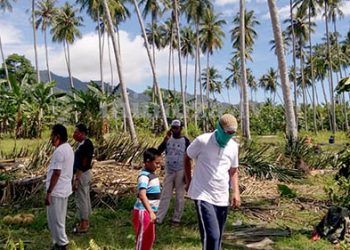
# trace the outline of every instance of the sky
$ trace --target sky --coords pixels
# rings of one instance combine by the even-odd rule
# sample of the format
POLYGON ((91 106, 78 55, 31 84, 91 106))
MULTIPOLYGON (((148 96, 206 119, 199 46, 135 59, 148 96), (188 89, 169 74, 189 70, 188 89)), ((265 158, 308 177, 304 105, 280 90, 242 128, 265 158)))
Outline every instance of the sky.
MULTIPOLYGON (((133 16, 120 26, 121 53, 124 78, 128 88, 140 93, 152 84, 152 74, 147 55, 133 6, 128 6, 133 16)), ((18 0, 12 3, 13 8, 12 12, 0 12, 0 33, 4 49, 5 57, 13 53, 24 55, 35 65, 34 60, 33 33, 31 26, 30 17, 31 1, 25 0, 18 0)), ((100 80, 98 45, 98 37, 95 23, 83 12, 76 12, 84 18, 84 26, 80 28, 83 37, 71 45, 71 64, 73 76, 83 81, 100 80)), ((269 41, 273 39, 271 22, 268 10, 267 0, 246 0, 246 7, 247 11, 254 10, 260 25, 255 28, 258 34, 254 47, 254 51, 252 55, 253 62, 248 62, 247 66, 252 69, 257 80, 271 67, 277 69, 277 58, 270 48, 269 41)), ((230 39, 230 31, 233 26, 232 22, 233 18, 239 10, 239 0, 215 0, 213 2, 216 13, 221 13, 221 17, 228 23, 223 27, 225 35, 223 48, 214 52, 210 59, 210 64, 218 69, 224 80, 229 74, 226 69, 233 51, 230 39)), ((49 35, 49 62, 51 71, 62 76, 68 76, 62 44, 52 42, 49 35)), ((108 53, 107 39, 105 39, 103 68, 105 81, 116 84, 117 80, 117 74, 114 55, 112 48, 108 53), (113 82, 109 64, 110 58, 113 64, 113 82)), ((156 52, 156 66, 157 74, 161 87, 168 88, 168 48, 156 52)), ((338 32, 344 37, 350 29, 350 0, 345 0, 341 8, 344 14, 343 18, 337 22, 338 32)), ((320 13, 315 19, 317 26, 312 38, 314 43, 320 42, 325 33, 324 20, 320 13)), ((46 70, 45 52, 42 32, 38 30, 38 46, 39 66, 40 70, 46 70)), ((282 21, 289 17, 289 0, 278 0, 277 2, 282 29, 286 28, 282 21)), ((218 99, 222 101, 228 101, 227 95, 230 94, 230 101, 234 104, 239 102, 239 92, 235 88, 227 93, 225 89, 218 99)), ((194 61, 190 59, 188 69, 188 92, 193 93, 194 61)), ((252 96, 253 100, 261 101, 270 96, 261 90, 252 96)), ((202 54, 201 61, 202 68, 206 67, 206 56, 202 54)), ((287 55, 288 66, 292 66, 291 55, 287 55)), ((176 76, 175 87, 179 90, 179 80, 176 76)), ((185 74, 185 60, 182 60, 182 70, 185 74)), ((187 25, 185 18, 181 18, 181 25, 187 25)), ((62 6, 65 1, 58 0, 57 6, 62 6)), ((176 74, 178 74, 178 61, 175 62, 176 74)), ((74 4, 75 0, 67 2, 74 4)), ((148 17, 146 23, 151 21, 148 17)))

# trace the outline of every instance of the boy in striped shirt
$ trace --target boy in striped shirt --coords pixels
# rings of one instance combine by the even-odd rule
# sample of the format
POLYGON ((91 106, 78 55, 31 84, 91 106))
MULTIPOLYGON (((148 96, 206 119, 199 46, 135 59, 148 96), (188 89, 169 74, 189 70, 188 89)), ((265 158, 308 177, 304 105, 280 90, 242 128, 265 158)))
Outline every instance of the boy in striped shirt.
POLYGON ((138 195, 137 200, 134 206, 133 215, 133 219, 134 229, 136 237, 136 250, 151 250, 155 239, 155 231, 156 213, 158 209, 160 197, 160 186, 158 177, 155 174, 155 170, 160 167, 161 159, 161 155, 157 149, 153 148, 150 148, 145 151, 143 155, 144 161, 144 167, 140 173, 138 177, 138 181, 137 188, 138 195))

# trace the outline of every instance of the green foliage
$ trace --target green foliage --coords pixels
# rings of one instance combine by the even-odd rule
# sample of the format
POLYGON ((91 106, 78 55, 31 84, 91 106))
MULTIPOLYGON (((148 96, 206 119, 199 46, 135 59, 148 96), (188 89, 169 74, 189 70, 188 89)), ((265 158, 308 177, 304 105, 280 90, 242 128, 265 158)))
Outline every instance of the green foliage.
POLYGON ((293 140, 290 138, 286 140, 286 142, 283 154, 290 162, 289 164, 295 165, 298 161, 303 160, 306 164, 312 168, 323 168, 332 167, 334 160, 337 156, 333 153, 329 152, 322 152, 320 145, 312 145, 307 142, 308 138, 303 136, 303 138, 299 137, 297 140, 293 140))
POLYGON ((350 77, 346 77, 344 78, 339 81, 337 86, 336 87, 335 91, 339 94, 343 92, 349 92, 350 90, 350 77))
POLYGON ((0 173, 0 181, 9 181, 13 179, 14 177, 13 176, 6 173, 0 173))
POLYGON ((188 135, 192 138, 195 138, 201 134, 202 132, 199 127, 196 127, 194 123, 188 123, 187 130, 188 135))
POLYGON ((286 125, 283 106, 279 105, 280 106, 274 106, 271 101, 267 101, 264 105, 255 112, 251 112, 250 123, 252 133, 259 135, 268 135, 275 134, 278 132, 283 131, 286 125))
MULTIPOLYGON (((35 80, 35 72, 34 68, 29 60, 23 55, 22 56, 15 53, 10 55, 9 55, 5 61, 8 69, 9 74, 14 74, 17 81, 21 81, 24 77, 26 75, 28 75, 29 83, 33 83, 35 80)), ((4 68, 0 68, 0 78, 5 78, 5 72, 4 68)))
POLYGON ((325 187, 325 189, 329 197, 329 199, 332 203, 333 204, 345 207, 350 208, 350 177, 346 178, 342 176, 334 183, 335 184, 325 187))
POLYGON ((297 196, 296 192, 287 186, 288 185, 282 184, 277 184, 277 187, 281 197, 290 198, 295 198, 297 196))
POLYGON ((300 172, 294 169, 291 169, 278 164, 279 163, 275 161, 276 157, 273 153, 275 150, 269 145, 265 145, 261 146, 252 141, 248 142, 244 142, 241 146, 239 151, 240 153, 239 160, 240 158, 240 165, 244 166, 243 171, 246 171, 250 176, 254 176, 261 179, 271 179, 276 178, 285 181, 289 181, 295 178, 300 178, 302 177, 300 172))

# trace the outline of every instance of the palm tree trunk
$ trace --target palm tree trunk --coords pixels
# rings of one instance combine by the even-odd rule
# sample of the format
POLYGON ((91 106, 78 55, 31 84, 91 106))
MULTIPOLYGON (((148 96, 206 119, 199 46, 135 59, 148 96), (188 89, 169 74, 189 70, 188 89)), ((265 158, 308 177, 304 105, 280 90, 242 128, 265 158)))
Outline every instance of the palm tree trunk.
POLYGON ((9 88, 11 91, 12 87, 10 82, 9 75, 7 65, 5 59, 2 45, 1 36, 0 37, 0 47, 1 55, 4 67, 5 73, 9 88))
POLYGON ((198 125, 198 103, 197 93, 198 73, 198 64, 199 46, 199 22, 197 17, 196 19, 196 46, 195 59, 195 63, 194 82, 194 117, 195 127, 199 126, 198 125))
MULTIPOLYGON (((71 73, 70 58, 70 54, 69 45, 67 41, 65 40, 64 39, 63 44, 65 53, 65 57, 67 66, 67 68, 69 76, 71 89, 73 90, 74 88, 73 78, 71 73)), ((75 123, 79 122, 78 121, 78 114, 76 110, 75 112, 75 123)), ((76 96, 74 92, 73 91, 73 96, 74 100, 76 100, 76 96)))
POLYGON ((288 79, 288 75, 286 63, 283 50, 283 44, 282 35, 279 18, 276 4, 276 0, 268 0, 269 11, 270 13, 273 30, 274 38, 276 42, 276 49, 281 80, 283 95, 285 110, 286 114, 287 128, 287 136, 294 141, 297 139, 297 132, 296 121, 294 116, 293 103, 290 94, 290 85, 288 79))
POLYGON ((304 57, 301 44, 300 45, 300 67, 302 82, 303 101, 304 107, 304 114, 305 130, 308 131, 308 125, 307 116, 308 118, 307 111, 307 101, 306 90, 305 83, 304 66, 304 57))
MULTIPOLYGON (((46 63, 48 74, 48 78, 50 83, 52 81, 51 76, 51 74, 49 64, 48 50, 47 41, 47 31, 45 28, 44 32, 44 36, 45 50, 46 63)), ((53 88, 50 90, 53 91, 53 88)))
POLYGON ((109 39, 110 37, 108 33, 107 36, 107 40, 108 50, 109 64, 110 68, 111 80, 111 85, 114 86, 114 80, 113 67, 111 55, 110 41, 109 39))
POLYGON ((209 112, 210 109, 210 99, 209 94, 211 90, 210 88, 209 77, 210 79, 209 70, 209 57, 210 59, 209 53, 209 49, 207 52, 207 65, 206 72, 207 70, 206 74, 207 78, 206 76, 206 90, 207 106, 209 112))
POLYGON ((330 81, 331 97, 331 103, 332 123, 332 130, 333 134, 335 133, 337 129, 336 124, 336 120, 335 103, 334 96, 333 75, 332 64, 331 60, 330 49, 329 32, 328 23, 328 1, 326 1, 324 2, 325 10, 325 23, 326 27, 327 47, 327 57, 329 65, 329 73, 328 71, 330 81))
POLYGON ((171 29, 171 34, 169 48, 169 53, 168 68, 168 91, 170 91, 171 79, 171 63, 172 47, 173 43, 172 40, 172 31, 171 29))
POLYGON ((137 137, 134 125, 130 106, 129 101, 126 85, 124 81, 124 80, 121 61, 120 55, 118 52, 117 44, 115 36, 113 29, 113 24, 107 2, 107 0, 103 0, 103 4, 105 12, 107 18, 108 28, 108 32, 110 33, 112 40, 113 47, 115 56, 119 78, 120 85, 122 90, 122 94, 124 102, 125 109, 131 140, 136 144, 138 144, 137 137))
POLYGON ((97 10, 97 15, 98 33, 98 37, 99 55, 99 59, 100 77, 102 93, 105 93, 104 83, 103 72, 103 57, 102 44, 101 40, 102 40, 101 30, 100 23, 100 12, 101 11, 97 10))
POLYGON ((243 115, 242 119, 243 125, 243 135, 247 140, 251 139, 250 131, 249 110, 249 99, 248 95, 247 74, 246 68, 245 47, 245 0, 240 0, 240 46, 241 68, 241 83, 242 87, 243 107, 243 115))
POLYGON ((290 0, 290 13, 291 19, 292 37, 292 44, 293 60, 294 74, 293 72, 294 77, 293 78, 294 96, 294 113, 296 121, 296 126, 298 126, 298 110, 297 95, 297 91, 296 72, 296 57, 295 38, 294 24, 293 7, 293 0, 290 0))
POLYGON ((323 79, 321 79, 321 84, 324 98, 326 107, 328 113, 329 121, 329 127, 332 128, 331 114, 331 110, 329 108, 328 100, 325 88, 323 79))
MULTIPOLYGON (((149 50, 149 46, 142 18, 141 17, 140 11, 136 0, 133 0, 134 5, 137 13, 139 23, 141 27, 144 39, 149 60, 152 71, 153 77, 153 81, 155 85, 157 92, 159 100, 159 104, 161 109, 162 119, 163 117, 164 126, 165 130, 168 130, 168 124, 165 110, 163 102, 162 95, 159 84, 157 79, 156 74, 151 55, 149 50)), ((104 0, 105 3, 106 0, 104 0)))
POLYGON ((198 54, 198 59, 197 57, 198 65, 198 83, 200 87, 200 91, 201 105, 201 110, 203 116, 204 113, 204 100, 203 89, 203 85, 201 83, 201 67, 200 54, 198 54))
POLYGON ((177 31, 178 55, 179 71, 181 95, 182 96, 183 112, 183 118, 185 133, 187 136, 187 121, 186 102, 186 98, 184 88, 182 73, 181 54, 181 37, 180 30, 179 17, 177 0, 173 0, 174 9, 176 26, 177 31))
POLYGON ((38 61, 37 44, 37 36, 36 32, 35 17, 35 0, 32 0, 32 26, 33 30, 34 46, 35 61, 36 69, 37 82, 40 82, 40 75, 38 61))
POLYGON ((313 65, 312 54, 312 50, 311 31, 311 8, 309 4, 309 14, 308 12, 309 20, 309 49, 310 63, 311 73, 312 91, 312 98, 313 116, 313 121, 314 131, 317 135, 317 131, 316 114, 316 105, 315 98, 316 100, 315 94, 316 90, 315 83, 313 65))

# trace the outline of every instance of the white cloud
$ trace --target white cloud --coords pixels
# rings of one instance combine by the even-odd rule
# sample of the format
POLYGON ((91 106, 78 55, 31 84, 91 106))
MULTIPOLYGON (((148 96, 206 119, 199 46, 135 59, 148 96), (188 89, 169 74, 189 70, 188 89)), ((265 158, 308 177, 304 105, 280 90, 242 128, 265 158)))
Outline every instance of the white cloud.
MULTIPOLYGON (((290 8, 289 4, 278 9, 279 15, 282 21, 290 17, 290 8)), ((343 4, 340 8, 343 12, 344 16, 350 16, 350 1, 347 1, 343 3, 343 4)), ((321 10, 316 17, 313 18, 313 21, 319 21, 323 20, 323 10, 321 10)), ((269 11, 262 16, 262 19, 269 19, 270 17, 269 11)), ((255 0, 258 2, 267 1, 265 0, 255 0)))
MULTIPOLYGON (((285 5, 287 6, 284 6, 278 9, 280 19, 282 20, 280 21, 286 20, 284 19, 289 18, 290 14, 290 10, 289 5, 285 5)), ((270 19, 270 13, 268 12, 266 13, 262 16, 262 19, 270 19)))
MULTIPOLYGON (((150 85, 152 81, 152 73, 146 51, 143 45, 143 39, 139 36, 137 36, 132 40, 126 31, 120 31, 122 69, 124 80, 129 87, 133 85, 142 85, 146 84, 150 85)), ((98 36, 94 33, 84 34, 83 38, 77 41, 70 47, 71 55, 71 64, 72 74, 79 79, 85 81, 100 79, 98 43, 98 36)), ((118 80, 118 74, 116 68, 116 61, 114 55, 112 44, 110 44, 111 50, 110 53, 108 49, 107 40, 105 40, 103 65, 104 81, 110 81, 111 77, 109 59, 109 52, 111 56, 113 72, 114 82, 115 84, 118 80)), ((157 60, 156 65, 157 74, 158 78, 167 75, 168 69, 168 52, 166 49, 156 53, 157 60)), ((67 75, 67 69, 62 49, 57 55, 52 55, 51 66, 52 71, 60 75, 67 75)), ((178 65, 175 61, 176 69, 177 71, 178 65)))
POLYGON ((21 31, 18 29, 13 25, 12 24, 5 21, 0 21, 0 33, 3 45, 17 44, 21 43, 21 39, 22 39, 21 35, 21 31))
POLYGON ((342 8, 341 8, 344 14, 344 16, 350 16, 350 1, 346 1, 343 5, 342 8))
POLYGON ((216 0, 215 3, 216 5, 221 6, 222 6, 235 3, 239 2, 239 0, 216 0))

